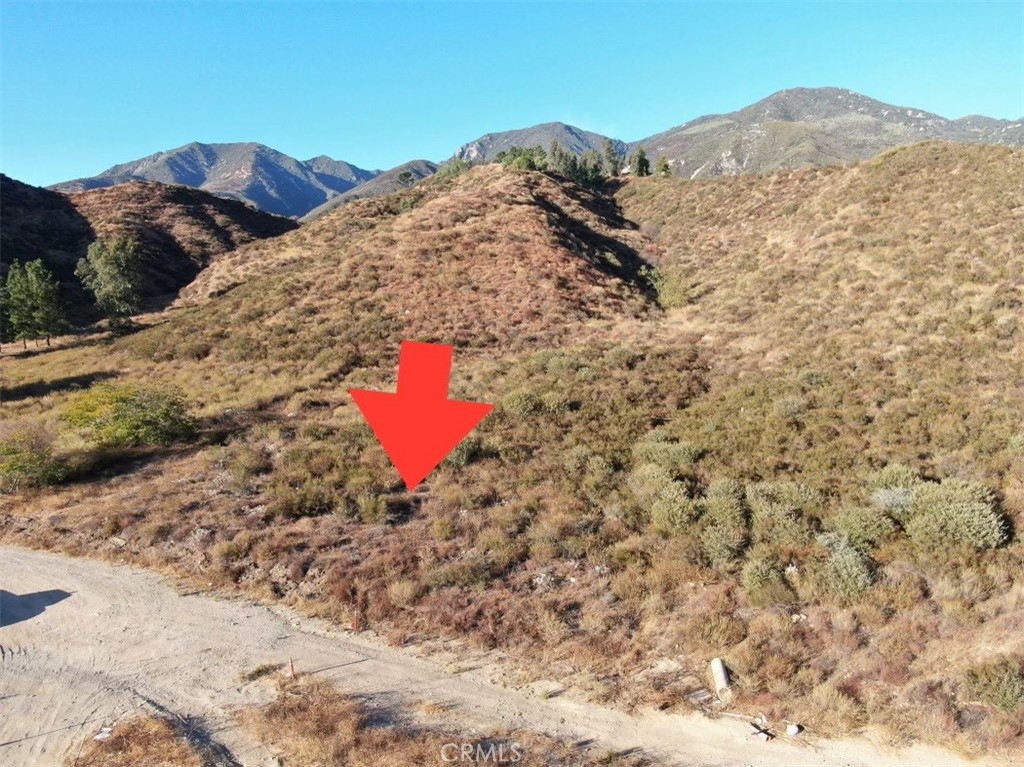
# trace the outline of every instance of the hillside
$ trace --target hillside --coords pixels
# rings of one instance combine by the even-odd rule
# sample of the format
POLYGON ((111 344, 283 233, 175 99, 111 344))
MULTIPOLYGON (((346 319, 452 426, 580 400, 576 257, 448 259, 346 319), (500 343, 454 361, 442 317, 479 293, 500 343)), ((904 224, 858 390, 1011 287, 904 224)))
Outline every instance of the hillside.
MULTIPOLYGON (((671 291, 675 322, 701 333, 706 344, 716 350, 718 377, 714 392, 685 417, 689 428, 712 429, 732 407, 744 407, 746 427, 730 434, 718 460, 749 473, 768 474, 783 465, 789 473, 834 471, 828 483, 840 488, 873 463, 894 455, 940 474, 955 466, 958 473, 1000 484, 1006 458, 996 447, 1011 438, 1024 400, 1017 384, 1024 370, 1024 342, 1018 329, 1024 301, 1024 149, 929 142, 893 151, 855 167, 780 172, 769 176, 690 183, 665 178, 624 185, 617 197, 627 217, 642 223, 652 242, 645 254, 657 263, 671 291), (772 404, 787 397, 804 401, 800 433, 791 443, 779 441, 772 404)), ((1024 512, 1024 487, 1017 487, 1013 502, 1024 512)))
POLYGON ((93 240, 123 235, 138 239, 147 258, 147 297, 162 301, 192 281, 213 256, 258 239, 274 237, 297 227, 293 221, 258 211, 236 201, 223 199, 194 189, 149 182, 138 182, 69 195, 33 187, 4 176, 0 182, 3 217, 0 227, 0 241, 5 263, 42 258, 62 283, 66 302, 75 320, 94 319, 91 299, 74 274, 75 266, 93 240))
POLYGON ((413 183, 434 174, 440 168, 437 164, 424 160, 414 160, 395 167, 324 203, 303 216, 301 220, 305 223, 316 219, 344 204, 357 199, 387 195, 402 189, 401 177, 407 172, 413 183))
MULTIPOLYGON (((513 147, 527 147, 540 146, 547 150, 552 143, 557 141, 565 149, 578 155, 590 150, 601 152, 607 137, 559 122, 552 122, 521 129, 487 134, 460 147, 455 153, 455 157, 474 163, 489 162, 495 160, 498 154, 513 147)), ((625 143, 612 139, 614 146, 621 151, 625 149, 625 143)))
POLYGON ((248 202, 262 210, 284 216, 300 217, 319 205, 375 177, 380 171, 369 171, 322 155, 303 162, 258 143, 207 144, 194 142, 187 145, 112 167, 98 175, 53 185, 49 189, 65 192, 83 191, 143 180, 194 187, 224 197, 248 202))
POLYGON ((700 117, 677 127, 630 144, 630 150, 642 144, 651 158, 663 155, 669 159, 676 174, 688 179, 762 172, 778 169, 854 162, 870 158, 885 150, 929 139, 1024 146, 1024 119, 1015 122, 978 117, 951 120, 917 109, 886 104, 848 90, 833 88, 797 88, 781 91, 733 113, 700 117))
POLYGON ((280 239, 251 245, 217 259, 184 294, 188 299, 218 296, 194 314, 188 338, 206 335, 228 319, 223 312, 255 314, 261 318, 257 332, 281 322, 294 329, 286 334, 291 345, 305 339, 317 344, 322 333, 352 312, 352 322, 330 331, 333 338, 355 338, 359 327, 386 337, 411 337, 466 346, 532 347, 564 337, 573 325, 589 318, 643 315, 650 308, 637 273, 643 264, 631 248, 614 238, 626 226, 602 197, 580 189, 564 187, 544 176, 512 174, 497 166, 486 166, 454 179, 432 179, 412 189, 389 197, 353 202, 280 239), (311 320, 295 321, 298 309, 311 320))
POLYGON ((802 723, 808 736, 848 736, 870 726, 898 744, 918 739, 1012 762, 1024 750, 1024 543, 1024 388, 1024 281, 1024 149, 924 142, 854 165, 709 179, 618 179, 599 194, 544 175, 489 164, 457 176, 439 173, 400 193, 346 204, 295 231, 216 256, 175 305, 129 337, 20 355, 5 361, 5 456, 36 455, 45 471, 20 480, 0 521, 0 539, 174 570, 199 588, 219 587, 286 603, 351 628, 369 627, 398 644, 456 638, 507 660, 505 682, 562 685, 599 701, 685 713, 708 682, 708 661, 723 657, 733 681, 725 712, 802 723), (451 396, 496 404, 495 410, 415 493, 407 493, 346 391, 394 387, 398 345, 404 338, 455 344, 451 396), (92 402, 71 386, 99 378, 118 386, 177 387, 199 430, 192 439, 113 447, 68 424, 92 402))

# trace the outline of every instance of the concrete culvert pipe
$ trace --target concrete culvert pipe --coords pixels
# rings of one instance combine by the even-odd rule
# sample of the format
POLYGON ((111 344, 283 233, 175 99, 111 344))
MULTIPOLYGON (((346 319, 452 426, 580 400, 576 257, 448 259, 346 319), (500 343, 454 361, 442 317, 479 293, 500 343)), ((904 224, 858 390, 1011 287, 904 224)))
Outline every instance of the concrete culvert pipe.
POLYGON ((720 658, 714 658, 711 662, 711 671, 713 679, 715 692, 718 697, 722 699, 728 696, 730 691, 730 685, 728 671, 722 659, 720 658))

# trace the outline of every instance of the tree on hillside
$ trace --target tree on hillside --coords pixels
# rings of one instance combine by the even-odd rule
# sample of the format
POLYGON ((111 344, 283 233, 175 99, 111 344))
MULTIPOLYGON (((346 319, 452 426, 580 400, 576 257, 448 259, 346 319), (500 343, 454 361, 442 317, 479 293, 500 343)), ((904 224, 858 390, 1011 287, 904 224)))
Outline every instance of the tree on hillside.
POLYGON ((529 148, 513 147, 498 154, 495 159, 504 165, 525 171, 544 171, 548 169, 548 161, 547 154, 543 148, 539 146, 529 148))
POLYGON ((61 307, 59 285, 42 260, 37 259, 26 265, 26 272, 32 303, 32 319, 34 338, 45 338, 48 347, 51 337, 64 331, 67 327, 67 321, 61 307))
POLYGON ((8 337, 12 340, 22 340, 25 347, 31 334, 32 320, 31 300, 26 271, 22 264, 15 262, 9 268, 4 289, 4 296, 5 312, 9 329, 8 337))
POLYGON ((547 156, 547 172, 557 175, 580 184, 593 187, 598 185, 604 180, 603 162, 595 150, 588 150, 580 157, 562 147, 557 141, 553 141, 547 156))
POLYGON ((3 292, 3 310, 7 323, 4 333, 5 337, 23 341, 23 345, 27 346, 27 340, 37 340, 45 338, 49 347, 51 336, 61 332, 67 325, 60 303, 59 285, 42 261, 38 259, 27 264, 13 263, 9 269, 3 292))
POLYGON ((667 158, 663 155, 659 155, 657 162, 656 160, 655 171, 656 175, 663 176, 667 176, 671 175, 671 169, 667 158))
POLYGON ((406 189, 411 187, 415 184, 415 179, 413 175, 410 171, 403 171, 398 176, 397 181, 400 188, 406 189))
POLYGON ((613 143, 610 139, 606 139, 603 144, 602 151, 603 172, 610 177, 618 176, 622 169, 623 163, 622 155, 617 151, 613 143))
POLYGON ((594 187, 600 185, 604 178, 602 163, 601 158, 595 150, 587 150, 582 155, 579 162, 578 176, 576 180, 583 185, 594 187))
POLYGON ((130 316, 141 309, 143 279, 141 250, 137 241, 126 238, 117 238, 107 242, 97 240, 90 245, 85 259, 79 260, 75 273, 94 295, 98 307, 110 320, 113 327, 130 324, 130 316))
POLYGON ((650 176, 650 164, 643 146, 636 149, 631 159, 631 171, 634 176, 639 177, 650 176))

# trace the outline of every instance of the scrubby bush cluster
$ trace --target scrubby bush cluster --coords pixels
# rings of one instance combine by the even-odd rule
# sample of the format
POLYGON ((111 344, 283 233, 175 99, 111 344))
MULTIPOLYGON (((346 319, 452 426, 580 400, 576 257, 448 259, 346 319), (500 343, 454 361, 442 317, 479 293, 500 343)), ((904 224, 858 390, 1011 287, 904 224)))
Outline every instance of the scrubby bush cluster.
MULTIPOLYGON (((62 430, 52 430, 30 422, 5 424, 0 433, 0 494, 61 483, 87 470, 97 453, 114 448, 119 449, 165 445, 191 437, 196 433, 197 421, 189 412, 182 393, 172 388, 132 385, 98 384, 74 396, 61 413, 62 430)), ((244 473, 245 469, 238 467, 237 472, 244 473)))
POLYGON ((63 418, 70 425, 79 430, 88 441, 100 447, 121 447, 162 445, 189 437, 195 432, 197 422, 189 415, 182 392, 169 388, 106 383, 97 385, 75 398, 64 411, 63 418))
POLYGON ((980 485, 947 478, 938 483, 923 483, 916 488, 910 510, 911 514, 906 526, 907 532, 914 544, 923 551, 945 548, 950 545, 962 545, 977 549, 994 548, 1004 543, 1008 538, 1006 521, 998 511, 992 490, 980 485))
POLYGON ((983 701, 990 704, 1007 713, 1018 711, 1024 708, 1024 669, 1019 659, 1015 657, 1003 657, 976 665, 970 669, 967 679, 968 688, 971 694, 983 701))
POLYGON ((21 426, 13 425, 4 427, 0 433, 0 493, 12 493, 24 488, 41 487, 59 482, 65 475, 66 469, 62 462, 54 455, 54 435, 37 426, 21 426))

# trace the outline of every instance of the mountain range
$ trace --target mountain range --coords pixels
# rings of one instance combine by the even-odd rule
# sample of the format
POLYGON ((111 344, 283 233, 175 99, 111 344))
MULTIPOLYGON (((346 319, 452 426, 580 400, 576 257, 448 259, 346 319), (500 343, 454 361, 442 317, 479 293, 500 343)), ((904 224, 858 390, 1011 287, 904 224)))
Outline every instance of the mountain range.
POLYGON ((184 146, 112 167, 98 175, 53 185, 49 189, 62 192, 76 192, 112 186, 132 181, 151 181, 195 187, 224 197, 248 202, 267 212, 290 217, 297 217, 379 175, 380 171, 364 169, 323 155, 301 161, 259 143, 229 143, 207 144, 194 142, 184 146))
MULTIPOLYGON (((501 151, 514 147, 549 146, 556 141, 577 155, 591 149, 600 152, 607 140, 626 156, 642 145, 652 159, 664 155, 677 176, 698 178, 847 163, 867 159, 885 150, 930 139, 987 144, 1024 145, 1024 119, 1013 121, 974 116, 952 120, 915 108, 887 104, 845 89, 827 87, 786 89, 735 112, 705 116, 630 143, 555 121, 521 129, 486 134, 457 148, 452 157, 476 164, 493 161, 501 151)), ((265 211, 295 218, 313 217, 355 198, 389 193, 399 188, 399 175, 408 170, 414 181, 436 172, 437 164, 423 159, 406 163, 388 171, 365 170, 350 163, 321 156, 302 161, 257 143, 191 144, 113 167, 96 176, 52 185, 55 191, 75 192, 140 180, 187 185, 252 204, 265 211)))

